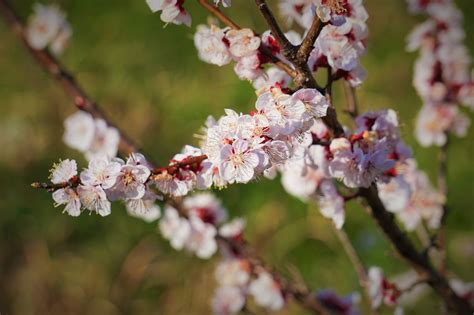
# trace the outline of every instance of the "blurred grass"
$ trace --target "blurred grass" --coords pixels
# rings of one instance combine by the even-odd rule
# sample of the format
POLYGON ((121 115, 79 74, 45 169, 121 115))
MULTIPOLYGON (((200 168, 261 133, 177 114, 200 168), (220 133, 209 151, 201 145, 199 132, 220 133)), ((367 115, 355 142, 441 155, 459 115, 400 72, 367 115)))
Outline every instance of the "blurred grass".
MULTIPOLYGON (((156 227, 128 217, 121 205, 114 205, 113 215, 105 218, 89 215, 73 218, 60 214, 60 209, 53 208, 49 194, 30 189, 29 182, 46 178, 50 165, 59 158, 74 157, 85 167, 85 162, 78 153, 67 148, 61 142, 63 119, 74 111, 71 100, 34 62, 4 25, 0 22, 0 173, 0 232, 0 314, 208 314, 210 298, 214 287, 213 264, 173 250, 155 233, 156 227)), ((163 163, 186 143, 197 143, 192 137, 209 114, 219 116, 226 107, 248 112, 256 98, 250 84, 237 79, 230 66, 219 68, 198 61, 192 41, 193 29, 169 25, 164 29, 158 15, 152 15, 143 1, 84 0, 80 1, 58 1, 67 13, 74 30, 74 36, 62 60, 100 105, 133 139, 137 139, 153 160, 163 163)), ((218 193, 233 216, 240 215, 248 220, 247 237, 265 259, 289 277, 292 266, 298 268, 310 287, 318 288, 332 287, 343 295, 358 289, 357 279, 330 226, 315 209, 285 194, 278 181, 263 180, 249 185, 235 185, 218 193)), ((363 62, 369 72, 368 79, 358 93, 362 110, 394 108, 399 112, 405 140, 412 146, 420 166, 434 179, 436 175, 436 148, 422 149, 416 143, 412 135, 414 120, 421 103, 411 85, 412 66, 415 55, 404 52, 404 37, 420 18, 408 16, 404 1, 392 0, 365 2, 369 12, 369 48, 363 62)), ((472 207, 474 169, 472 165, 474 127, 467 138, 452 140, 449 165, 450 209, 448 234, 450 243, 449 266, 457 274, 470 281, 474 280, 472 266, 474 253, 472 207)), ((362 208, 354 203, 348 207, 346 229, 366 265, 381 265, 391 276, 404 271, 406 266, 390 254, 390 247, 362 208)), ((261 32, 266 28, 250 2, 235 1, 230 13, 241 25, 248 25, 261 32)), ((456 1, 465 14, 466 44, 473 51, 474 12, 470 0, 456 1)), ((434 299, 426 298, 406 314, 437 313, 438 305, 434 299)), ((206 16, 194 2, 185 3, 193 17, 193 26, 205 22, 206 16)), ((32 1, 17 0, 13 3, 24 18, 29 14, 32 1)), ((305 314, 298 306, 291 305, 280 314, 305 314)), ((336 86, 335 103, 340 107, 344 101, 340 88, 336 86)))

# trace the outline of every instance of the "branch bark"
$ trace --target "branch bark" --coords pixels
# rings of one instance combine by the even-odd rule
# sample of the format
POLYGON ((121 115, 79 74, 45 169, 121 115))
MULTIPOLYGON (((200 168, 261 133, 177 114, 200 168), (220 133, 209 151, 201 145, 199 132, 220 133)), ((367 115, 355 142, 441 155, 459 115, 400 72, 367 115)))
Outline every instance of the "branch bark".
POLYGON ((319 17, 315 14, 311 25, 297 52, 297 58, 302 61, 307 62, 310 54, 314 47, 314 44, 325 24, 319 19, 319 17))
POLYGON ((371 214, 376 221, 383 232, 398 252, 415 270, 419 274, 421 278, 426 279, 427 283, 433 288, 437 295, 441 297, 449 309, 457 314, 467 315, 473 313, 473 309, 469 302, 457 295, 450 286, 445 278, 437 271, 434 268, 426 256, 419 253, 413 244, 408 238, 400 229, 396 223, 393 215, 386 210, 378 195, 377 188, 373 185, 369 188, 361 188, 360 192, 367 202, 371 209, 371 214))

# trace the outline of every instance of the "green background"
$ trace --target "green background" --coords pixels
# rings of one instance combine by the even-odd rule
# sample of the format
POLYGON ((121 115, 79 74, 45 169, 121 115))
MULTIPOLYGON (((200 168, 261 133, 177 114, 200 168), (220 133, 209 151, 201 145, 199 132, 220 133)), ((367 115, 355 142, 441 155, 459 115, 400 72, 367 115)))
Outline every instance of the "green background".
MULTIPOLYGON (((81 168, 87 166, 83 156, 62 144, 63 119, 76 110, 71 99, 34 61, 2 21, 0 29, 0 314, 207 314, 214 286, 213 268, 218 259, 203 261, 184 252, 175 252, 156 232, 156 224, 148 224, 128 216, 121 205, 115 203, 112 215, 105 218, 85 213, 77 219, 61 214, 61 209, 55 208, 48 193, 31 189, 29 183, 38 180, 46 180, 50 166, 60 158, 76 158, 81 168)), ((220 116, 226 107, 248 112, 253 106, 255 95, 251 85, 236 78, 231 65, 220 68, 199 62, 192 40, 194 26, 206 22, 207 15, 193 0, 185 3, 193 18, 193 28, 171 25, 164 28, 159 16, 151 14, 144 0, 71 0, 58 2, 66 12, 75 33, 61 60, 110 117, 156 161, 163 164, 186 143, 197 144, 194 135, 209 114, 220 116)), ((263 180, 247 185, 235 185, 217 193, 233 216, 243 216, 248 222, 246 237, 264 259, 282 273, 292 278, 297 268, 310 288, 332 288, 342 295, 358 289, 357 278, 328 221, 322 218, 316 208, 307 205, 286 194, 278 181, 263 180)), ((370 32, 368 50, 362 61, 370 74, 358 93, 362 111, 393 107, 399 113, 404 140, 412 146, 420 167, 435 180, 437 149, 419 147, 413 139, 414 120, 421 104, 411 84, 413 64, 416 55, 404 52, 405 35, 422 17, 408 16, 404 0, 371 0, 365 1, 370 17, 368 21, 370 32)), ((449 150, 449 206, 452 211, 448 221, 449 268, 464 279, 474 281, 472 268, 474 253, 472 209, 474 191, 472 157, 473 153, 472 128, 466 138, 453 140, 449 150)), ((381 265, 388 275, 395 275, 407 270, 407 266, 396 257, 370 217, 360 205, 352 202, 347 208, 346 228, 365 265, 381 265)), ((234 0, 234 6, 226 11, 240 24, 262 32, 266 29, 252 1, 234 0)), ((456 1, 465 15, 466 45, 473 52, 474 11, 470 0, 456 1)), ((440 305, 431 294, 407 310, 405 314, 437 314, 440 305)), ((13 5, 24 19, 31 13, 31 1, 15 0, 13 5)), ((298 305, 291 304, 278 314, 306 314, 298 305)), ((335 87, 335 105, 340 108, 345 105, 339 82, 335 87)), ((252 305, 255 314, 263 314, 263 310, 252 305)), ((268 1, 275 9, 277 1, 268 1)))

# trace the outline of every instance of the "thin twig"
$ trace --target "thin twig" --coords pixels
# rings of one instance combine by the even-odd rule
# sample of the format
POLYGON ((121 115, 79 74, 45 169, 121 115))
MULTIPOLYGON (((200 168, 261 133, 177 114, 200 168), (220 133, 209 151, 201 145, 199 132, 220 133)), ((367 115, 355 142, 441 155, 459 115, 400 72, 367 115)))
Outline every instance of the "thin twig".
POLYGON ((274 16, 267 5, 265 0, 255 0, 256 3, 261 13, 268 25, 273 36, 283 50, 285 57, 290 58, 285 54, 293 54, 296 50, 296 46, 290 43, 286 36, 281 29, 274 16))
MULTIPOLYGON (((97 106, 93 100, 87 95, 71 73, 64 67, 60 63, 53 55, 46 50, 37 50, 31 47, 25 37, 25 31, 22 23, 6 0, 0 0, 0 14, 3 15, 4 19, 14 32, 21 40, 29 52, 46 71, 53 77, 58 80, 65 90, 72 98, 77 108, 89 113, 95 118, 100 118, 105 120, 109 126, 115 126, 97 106)), ((126 155, 138 151, 138 147, 133 144, 123 132, 120 135, 119 149, 126 155)))
POLYGON ((358 115, 358 105, 357 98, 355 93, 355 89, 346 81, 344 81, 343 84, 345 97, 347 102, 347 109, 344 111, 347 113, 353 118, 357 117, 358 115))
POLYGON ((368 284, 369 284, 367 276, 366 270, 356 251, 348 237, 346 233, 343 229, 338 229, 333 225, 333 229, 344 249, 357 275, 359 284, 361 288, 368 307, 373 315, 377 315, 378 311, 372 307, 372 300, 369 291, 368 284))

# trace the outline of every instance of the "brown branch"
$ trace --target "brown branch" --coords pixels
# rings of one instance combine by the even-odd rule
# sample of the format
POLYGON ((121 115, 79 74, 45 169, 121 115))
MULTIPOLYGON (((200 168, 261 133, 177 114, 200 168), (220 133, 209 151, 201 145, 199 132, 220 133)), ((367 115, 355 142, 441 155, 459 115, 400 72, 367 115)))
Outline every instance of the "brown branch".
POLYGON ((216 17, 224 24, 229 27, 238 30, 242 28, 232 20, 225 15, 218 7, 208 2, 208 0, 198 0, 198 3, 202 6, 208 11, 216 17))
MULTIPOLYGON (((109 126, 115 126, 110 121, 96 105, 94 101, 88 96, 77 82, 72 74, 65 68, 61 64, 53 55, 46 50, 37 50, 31 47, 26 39, 24 26, 11 7, 6 0, 0 0, 0 14, 3 15, 4 19, 13 31, 16 36, 19 37, 27 49, 43 68, 62 85, 64 89, 72 98, 77 108, 90 114, 95 118, 100 118, 105 120, 109 126)), ((137 152, 138 148, 122 133, 120 133, 120 140, 119 147, 120 151, 127 155, 133 152, 137 152)))
POLYGON ((393 215, 386 210, 378 195, 377 188, 373 185, 369 188, 361 188, 360 191, 362 196, 364 197, 371 209, 371 214, 387 237, 400 255, 410 264, 421 277, 427 279, 427 282, 443 300, 449 309, 457 314, 467 315, 473 313, 473 309, 469 302, 457 295, 452 289, 445 278, 437 271, 434 268, 426 256, 419 253, 413 244, 408 238, 400 229, 396 223, 393 215))
POLYGON ((285 56, 287 57, 286 54, 292 54, 296 51, 297 47, 290 43, 290 42, 279 26, 275 18, 267 5, 265 0, 255 0, 256 3, 261 13, 270 29, 271 33, 278 43, 283 50, 285 56))
POLYGON ((256 3, 269 28, 282 50, 282 54, 292 63, 296 70, 296 75, 293 79, 297 87, 319 88, 307 63, 307 59, 302 58, 298 58, 298 48, 290 43, 279 26, 273 14, 264 0, 255 0, 256 3))
POLYGON ((334 226, 333 231, 334 230, 348 257, 357 275, 359 284, 362 290, 365 299, 368 306, 372 315, 378 315, 378 311, 372 307, 372 300, 369 291, 369 283, 367 278, 367 274, 362 262, 359 257, 356 251, 348 237, 346 233, 343 229, 338 229, 334 226))
POLYGON ((325 24, 321 21, 317 15, 315 14, 311 25, 309 29, 298 50, 297 55, 298 59, 303 60, 307 62, 310 54, 314 47, 314 44, 325 24))

